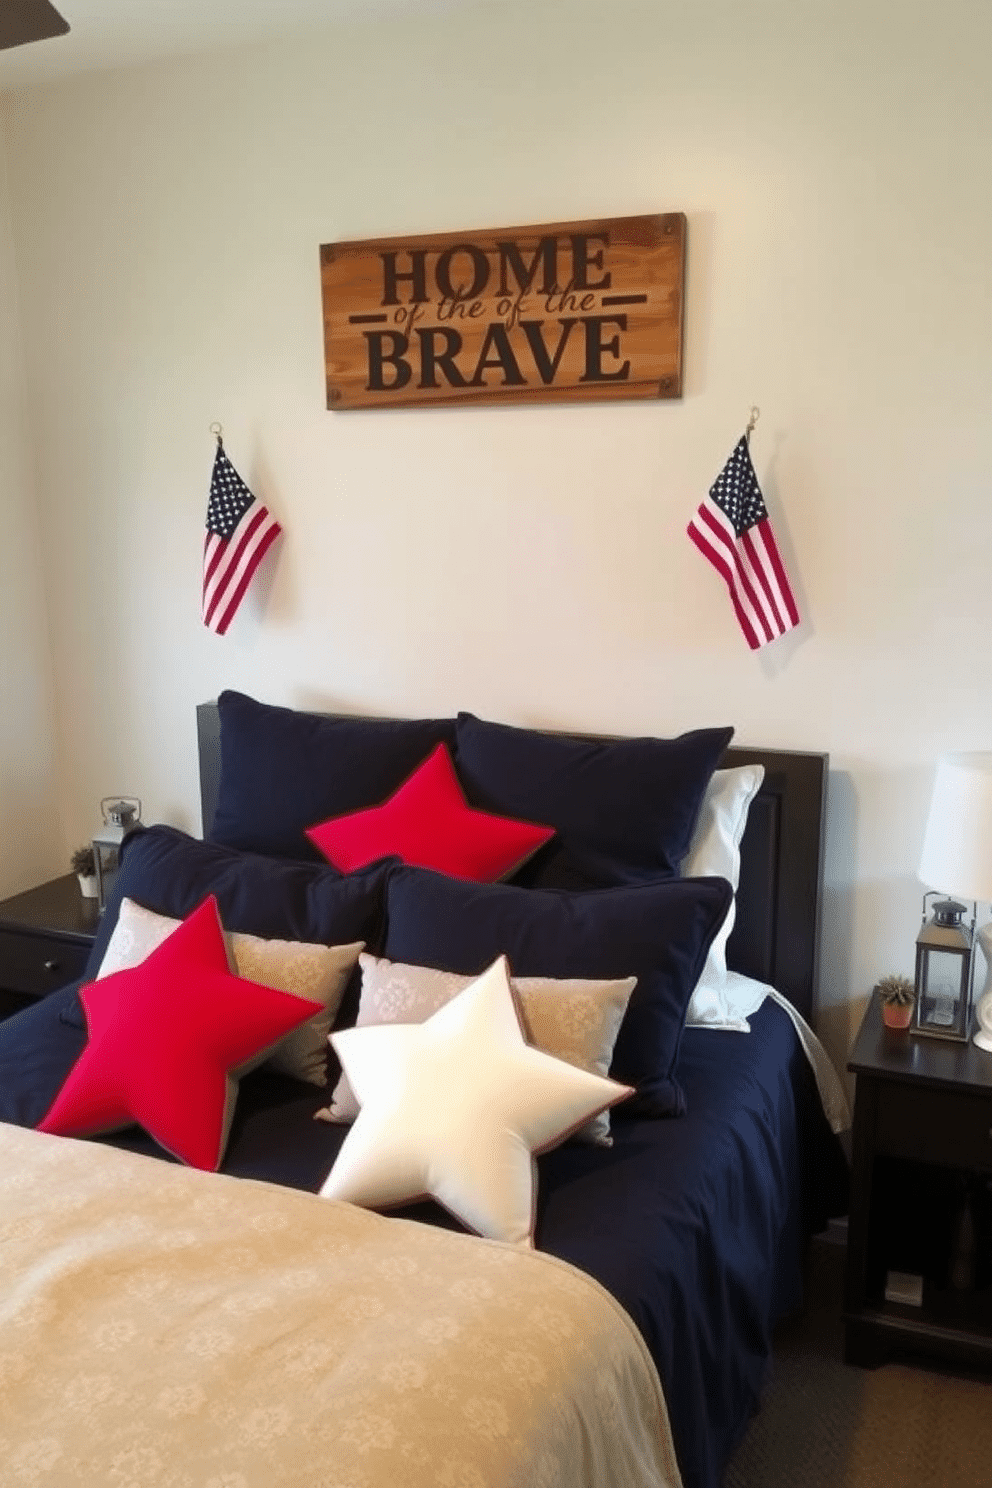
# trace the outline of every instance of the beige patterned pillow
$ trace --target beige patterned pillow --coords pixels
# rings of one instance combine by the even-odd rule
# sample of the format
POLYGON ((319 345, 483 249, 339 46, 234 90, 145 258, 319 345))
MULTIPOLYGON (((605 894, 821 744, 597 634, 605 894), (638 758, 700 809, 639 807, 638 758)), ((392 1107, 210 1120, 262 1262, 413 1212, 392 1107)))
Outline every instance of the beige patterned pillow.
MULTIPOLYGON (((607 1077, 614 1046, 636 979, 604 980, 511 977, 511 985, 517 995, 528 1041, 536 1047, 590 1073, 607 1077)), ((358 958, 363 976, 357 1026, 398 1023, 422 1023, 477 978, 389 961, 363 952, 358 958)), ((345 1074, 340 1075, 329 1107, 318 1113, 323 1119, 340 1123, 352 1122, 360 1108, 345 1074)), ((610 1139, 609 1113, 604 1111, 585 1124, 576 1135, 585 1140, 608 1146, 610 1139)))
MULTIPOLYGON (((296 996, 323 1003, 325 1010, 293 1030, 264 1060, 270 1067, 308 1083, 326 1086, 327 1038, 349 978, 365 942, 335 946, 263 938, 246 934, 225 932, 234 971, 241 977, 296 996)), ((181 921, 155 913, 125 897, 97 976, 101 978, 139 964, 176 929, 181 921)))

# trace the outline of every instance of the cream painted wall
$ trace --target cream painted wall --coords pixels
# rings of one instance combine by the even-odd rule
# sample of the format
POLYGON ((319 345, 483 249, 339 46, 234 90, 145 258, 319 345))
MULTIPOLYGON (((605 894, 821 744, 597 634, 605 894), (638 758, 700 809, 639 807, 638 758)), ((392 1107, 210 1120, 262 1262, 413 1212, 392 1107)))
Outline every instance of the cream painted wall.
POLYGON ((820 1027, 839 1062, 876 976, 911 969, 921 891, 914 874, 934 760, 941 750, 992 746, 982 655, 991 611, 985 568, 990 527, 990 128, 984 70, 992 45, 989 8, 964 0, 942 6, 764 3, 742 10, 735 0, 511 3, 436 21, 354 26, 293 42, 135 69, 15 94, 8 100, 10 175, 60 715, 63 846, 89 831, 101 795, 138 793, 146 817, 198 828, 193 704, 229 685, 276 702, 412 715, 466 707, 502 721, 663 733, 732 720, 739 740, 830 751, 831 768, 820 1027), (681 209, 689 215, 686 393, 681 402, 334 415, 324 411, 318 245, 332 239, 681 209), (752 453, 807 619, 801 630, 755 657, 746 650, 718 581, 684 537, 685 524, 742 430, 752 402, 762 409, 752 453), (234 463, 287 529, 276 559, 223 641, 205 632, 198 619, 199 558, 215 418, 234 463))
POLYGON ((0 894, 18 891, 59 870, 61 832, 55 783, 50 650, 44 595, 44 581, 26 428, 23 354, 12 235, 3 119, 0 115, 0 894))

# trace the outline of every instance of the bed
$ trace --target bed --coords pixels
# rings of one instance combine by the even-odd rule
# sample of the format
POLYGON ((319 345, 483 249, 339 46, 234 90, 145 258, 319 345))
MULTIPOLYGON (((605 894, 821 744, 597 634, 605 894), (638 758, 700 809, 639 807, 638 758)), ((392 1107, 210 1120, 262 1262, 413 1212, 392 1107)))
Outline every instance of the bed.
MULTIPOLYGON (((8 1406, 0 1447, 21 1481, 267 1485, 538 1484, 715 1487, 759 1400, 776 1319, 800 1305, 806 1240, 847 1205, 843 1099, 807 1023, 814 1009, 827 759, 821 755, 728 747, 730 730, 702 729, 674 740, 609 740, 509 728, 473 717, 397 722, 308 715, 229 693, 196 711, 205 840, 157 825, 129 838, 82 989, 72 985, 0 1026, 0 1254, 0 1378, 8 1406), (408 1027, 439 1028, 489 979, 499 999, 510 980, 530 1045, 624 1093, 599 1100, 590 1082, 573 1136, 532 1144, 530 1210, 494 1211, 508 1229, 468 1234, 464 1173, 447 1208, 449 1173, 400 1204, 356 1205, 326 1195, 381 1094, 356 1051, 404 1049, 408 1027), (311 1045, 241 1061, 225 1106, 218 1172, 202 1171, 111 1111, 89 1121, 99 1140, 55 1134, 50 1118, 98 1039, 93 986, 106 998, 172 946, 211 900, 244 976, 264 982, 274 954, 287 966, 287 998, 314 973, 299 948, 317 945, 335 996, 301 1028, 311 1045), (443 775, 383 823, 368 810, 396 798, 438 750, 470 811, 497 825, 485 847, 517 859, 490 883, 392 857, 342 869, 306 832, 328 821, 333 854, 429 824, 454 855, 479 848, 455 802, 448 834, 443 775), (591 1001, 596 1005, 595 1049, 568 1046, 591 1001), (553 834, 523 845, 503 822, 553 834), (315 1068, 313 1036, 336 1041, 315 1068)), ((146 1094, 151 1046, 166 1042, 157 1023, 131 1036, 146 1094)), ((436 1076, 419 1105, 436 1105, 436 1076)))

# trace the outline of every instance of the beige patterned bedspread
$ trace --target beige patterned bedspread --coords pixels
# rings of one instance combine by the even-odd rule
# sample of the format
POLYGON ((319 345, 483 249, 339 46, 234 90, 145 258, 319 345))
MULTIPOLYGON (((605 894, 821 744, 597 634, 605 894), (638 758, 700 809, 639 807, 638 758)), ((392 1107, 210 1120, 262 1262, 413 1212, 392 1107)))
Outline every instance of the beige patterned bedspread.
POLYGON ((0 1479, 13 1488, 429 1488, 680 1488, 665 1405, 653 1363, 628 1316, 599 1285, 555 1258, 367 1212, 275 1186, 193 1171, 109 1148, 0 1125, 0 1479))

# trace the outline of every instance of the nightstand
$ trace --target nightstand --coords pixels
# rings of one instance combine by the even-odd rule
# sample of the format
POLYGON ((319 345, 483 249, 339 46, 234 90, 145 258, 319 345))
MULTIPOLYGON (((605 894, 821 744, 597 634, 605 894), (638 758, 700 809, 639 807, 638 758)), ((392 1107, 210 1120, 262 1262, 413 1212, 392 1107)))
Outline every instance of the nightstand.
POLYGON ((76 876, 72 873, 0 901, 0 1018, 5 1017, 82 975, 100 922, 96 901, 82 898, 76 876))
POLYGON ((992 1056, 973 1046, 885 1028, 877 994, 870 1004, 847 1065, 856 1076, 845 1308, 846 1361, 873 1367, 895 1353, 917 1352, 967 1365, 992 1369, 992 1109, 992 1056), (960 1222, 966 1192, 976 1241, 967 1284, 962 1284, 960 1222))

